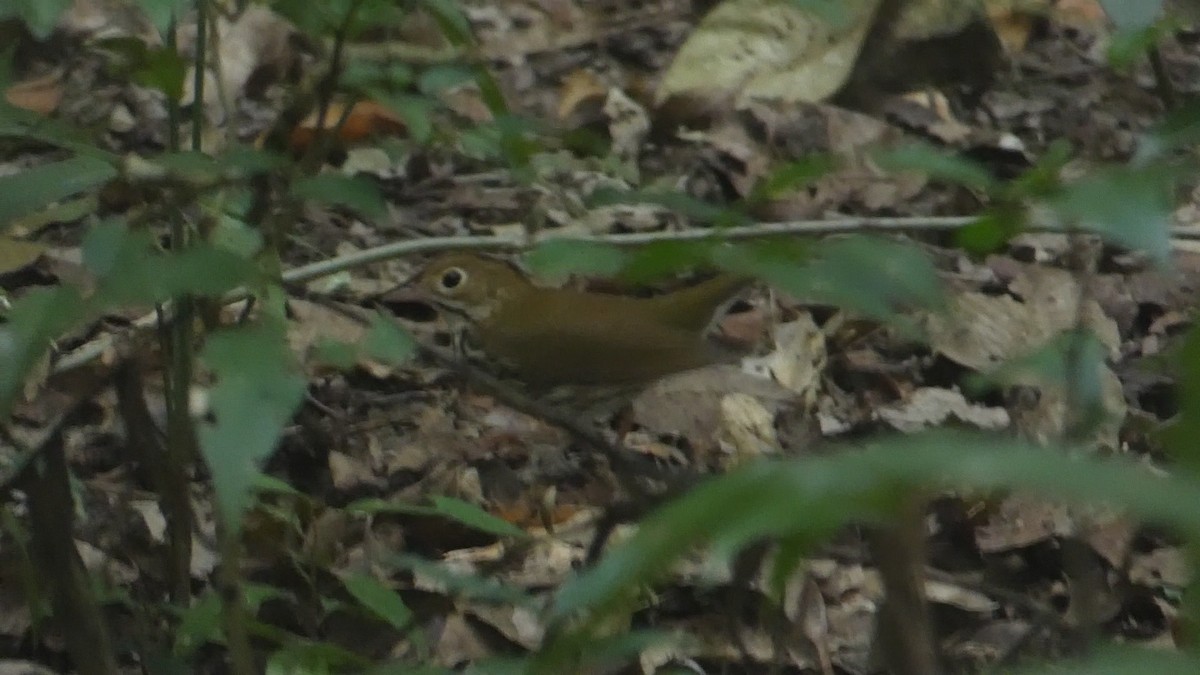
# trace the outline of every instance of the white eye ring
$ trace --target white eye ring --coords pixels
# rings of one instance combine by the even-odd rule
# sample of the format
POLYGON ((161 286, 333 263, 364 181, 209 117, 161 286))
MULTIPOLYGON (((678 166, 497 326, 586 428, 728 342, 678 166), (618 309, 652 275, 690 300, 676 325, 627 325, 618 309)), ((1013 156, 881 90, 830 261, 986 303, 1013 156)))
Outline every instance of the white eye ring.
POLYGON ((441 290, 448 292, 453 292, 460 288, 468 280, 468 275, 466 271, 460 267, 450 267, 443 271, 438 279, 438 285, 441 290))

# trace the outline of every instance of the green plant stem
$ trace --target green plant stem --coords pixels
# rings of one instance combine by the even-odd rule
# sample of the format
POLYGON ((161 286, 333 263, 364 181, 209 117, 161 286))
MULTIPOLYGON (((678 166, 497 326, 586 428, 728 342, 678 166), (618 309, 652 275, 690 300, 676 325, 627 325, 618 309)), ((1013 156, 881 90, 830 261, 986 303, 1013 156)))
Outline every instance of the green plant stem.
POLYGON ((91 581, 75 546, 73 517, 74 504, 62 442, 61 428, 57 428, 44 449, 39 449, 40 461, 31 463, 22 474, 20 486, 27 495, 33 537, 32 546, 39 569, 49 584, 54 615, 65 638, 66 648, 80 675, 117 675, 120 671, 117 665, 111 641, 101 609, 93 593, 91 581))
POLYGON ((231 524, 218 523, 218 546, 220 553, 221 562, 218 572, 218 587, 221 600, 225 634, 229 658, 230 672, 234 675, 255 675, 256 671, 253 653, 250 643, 246 611, 242 589, 240 569, 240 542, 237 529, 231 524))
POLYGON ((208 21, 207 4, 206 0, 195 0, 197 26, 195 56, 194 57, 192 134, 191 141, 191 149, 195 151, 201 151, 204 114, 203 106, 206 66, 207 40, 207 27, 208 21))
MULTIPOLYGON (((176 494, 182 488, 186 490, 188 470, 197 457, 195 431, 189 409, 189 394, 193 377, 192 366, 193 358, 192 329, 194 310, 192 298, 186 295, 175 299, 165 336, 165 343, 168 365, 164 371, 167 415, 167 434, 166 457, 161 478, 159 498, 168 526, 167 566, 172 598, 177 604, 186 605, 190 598, 190 562, 192 542, 193 517, 186 494, 176 494)), ((178 254, 189 246, 189 230, 179 211, 170 213, 171 248, 178 254)), ((179 105, 177 100, 170 100, 168 106, 173 150, 179 147, 178 129, 179 105)), ((198 82, 203 83, 204 39, 198 39, 194 61, 198 82)), ((198 142, 199 128, 195 123, 202 115, 198 88, 194 109, 192 146, 198 142)), ((203 10, 203 0, 197 0, 199 30, 202 34, 206 16, 203 10)), ((169 40, 173 40, 175 31, 173 22, 169 40)))

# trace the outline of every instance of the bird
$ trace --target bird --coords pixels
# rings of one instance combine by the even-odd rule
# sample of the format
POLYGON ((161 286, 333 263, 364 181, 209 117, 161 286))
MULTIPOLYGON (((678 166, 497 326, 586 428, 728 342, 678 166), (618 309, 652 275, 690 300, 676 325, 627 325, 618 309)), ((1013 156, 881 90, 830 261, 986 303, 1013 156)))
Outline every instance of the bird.
POLYGON ((555 402, 572 401, 580 408, 598 409, 594 401, 628 402, 635 393, 666 376, 722 361, 722 350, 706 334, 717 312, 750 284, 750 279, 725 273, 693 285, 651 297, 639 297, 538 285, 516 265, 498 258, 467 252, 450 252, 435 257, 401 288, 406 296, 429 304, 446 318, 460 356, 494 374, 517 382, 536 399, 555 402))

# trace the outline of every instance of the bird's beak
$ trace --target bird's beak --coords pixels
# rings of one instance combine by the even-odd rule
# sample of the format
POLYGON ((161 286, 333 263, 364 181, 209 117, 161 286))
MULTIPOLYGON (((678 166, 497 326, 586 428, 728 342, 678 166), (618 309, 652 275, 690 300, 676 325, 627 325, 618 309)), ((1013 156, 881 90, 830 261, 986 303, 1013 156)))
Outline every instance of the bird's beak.
POLYGON ((408 282, 383 293, 377 297, 378 303, 399 318, 417 323, 431 323, 436 321, 439 315, 436 305, 430 301, 428 295, 412 285, 408 282))

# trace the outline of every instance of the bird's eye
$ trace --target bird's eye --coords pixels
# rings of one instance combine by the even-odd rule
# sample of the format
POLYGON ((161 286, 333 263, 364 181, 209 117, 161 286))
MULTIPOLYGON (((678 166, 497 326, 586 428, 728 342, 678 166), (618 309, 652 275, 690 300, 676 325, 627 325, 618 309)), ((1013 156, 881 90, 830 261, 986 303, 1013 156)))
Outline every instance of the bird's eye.
POLYGON ((455 266, 444 271, 439 279, 439 283, 442 289, 448 291, 452 291, 460 287, 467 280, 467 273, 462 269, 455 266))

